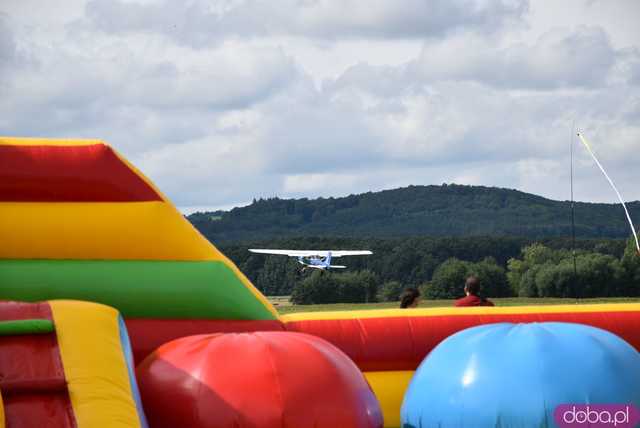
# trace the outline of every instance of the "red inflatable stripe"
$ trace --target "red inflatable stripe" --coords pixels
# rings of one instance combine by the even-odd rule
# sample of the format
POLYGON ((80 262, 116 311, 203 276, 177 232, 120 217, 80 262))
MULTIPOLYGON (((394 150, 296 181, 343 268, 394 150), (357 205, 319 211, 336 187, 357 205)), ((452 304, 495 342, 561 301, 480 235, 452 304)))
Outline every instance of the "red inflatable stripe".
POLYGON ((640 312, 613 312, 516 314, 396 317, 291 321, 284 325, 279 321, 265 321, 162 319, 126 319, 135 359, 137 364, 162 344, 180 337, 199 334, 262 331, 292 331, 306 333, 326 339, 344 352, 364 371, 414 370, 431 350, 450 335, 467 328, 489 323, 506 322, 540 322, 551 321, 580 323, 604 329, 620 336, 640 351, 640 312))
POLYGON ((162 200, 160 196, 143 180, 118 158, 111 148, 101 143, 83 146, 22 146, 0 145, 0 201, 5 202, 129 202, 162 200))
POLYGON ((0 391, 2 391, 6 394, 33 393, 61 393, 65 394, 69 391, 64 376, 59 376, 54 378, 44 379, 28 379, 0 380, 0 391))
POLYGON ((571 313, 470 315, 357 319, 292 321, 285 325, 286 330, 307 333, 321 337, 332 343, 344 352, 364 371, 415 370, 427 354, 444 339, 461 330, 483 324, 506 322, 518 323, 551 321, 580 323, 604 329, 618 335, 640 351, 640 312, 607 312, 571 313))
POLYGON ((129 335, 136 365, 142 362, 144 358, 165 343, 185 336, 216 333, 235 333, 261 331, 283 331, 284 327, 280 321, 276 320, 217 320, 195 319, 126 319, 125 322, 129 335))
POLYGON ((58 393, 24 393, 3 397, 4 401, 5 419, 6 417, 5 426, 9 428, 41 428, 45 427, 68 428, 77 428, 77 424, 74 416, 72 407, 66 391, 64 394, 58 393))
POLYGON ((11 320, 43 319, 53 320, 50 307, 48 303, 29 303, 10 301, 0 301, 0 321, 11 320))

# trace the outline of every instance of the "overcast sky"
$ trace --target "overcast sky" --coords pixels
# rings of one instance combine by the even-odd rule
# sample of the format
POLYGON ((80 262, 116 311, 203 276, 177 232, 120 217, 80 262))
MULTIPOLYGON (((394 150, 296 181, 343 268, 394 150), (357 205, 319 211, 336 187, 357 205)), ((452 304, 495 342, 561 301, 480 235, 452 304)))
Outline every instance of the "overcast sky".
MULTIPOLYGON (((72 0, 49 2, 38 0, 3 0, 0 4, 0 135, 101 138, 137 164, 183 210, 244 205, 253 198, 338 196, 416 184, 464 183, 513 188, 561 200, 569 199, 569 155, 572 121, 582 130, 627 200, 640 200, 640 0, 530 0, 280 0, 276 1, 72 0)), ((576 199, 615 202, 615 194, 576 140, 576 199)))

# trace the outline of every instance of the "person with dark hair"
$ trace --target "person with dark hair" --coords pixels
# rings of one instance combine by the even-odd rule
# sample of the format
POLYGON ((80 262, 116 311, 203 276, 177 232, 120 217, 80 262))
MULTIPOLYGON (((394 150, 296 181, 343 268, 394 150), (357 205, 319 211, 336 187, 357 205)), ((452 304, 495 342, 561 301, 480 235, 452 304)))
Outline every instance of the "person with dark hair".
POLYGON ((414 308, 418 306, 420 300, 421 294, 418 289, 414 288, 406 288, 400 296, 400 308, 414 308))
POLYGON ((480 282, 476 276, 469 276, 466 280, 464 290, 466 297, 460 298, 455 301, 455 307, 481 306, 494 306, 493 302, 485 298, 480 296, 480 282))

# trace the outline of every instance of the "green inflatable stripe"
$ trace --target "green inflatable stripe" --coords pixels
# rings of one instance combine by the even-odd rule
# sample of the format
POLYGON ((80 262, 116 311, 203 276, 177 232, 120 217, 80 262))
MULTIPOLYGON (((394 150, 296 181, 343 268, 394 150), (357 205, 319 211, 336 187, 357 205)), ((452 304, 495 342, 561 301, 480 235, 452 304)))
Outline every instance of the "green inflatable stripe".
POLYGON ((37 334, 43 334, 52 333, 54 330, 53 322, 46 319, 27 319, 25 320, 20 320, 0 321, 0 336, 18 335, 37 334))
POLYGON ((276 318, 241 281, 229 267, 220 261, 103 261, 67 260, 0 260, 0 299, 31 301, 58 299, 74 299, 98 302, 117 308, 126 318, 231 319, 266 320, 276 318))

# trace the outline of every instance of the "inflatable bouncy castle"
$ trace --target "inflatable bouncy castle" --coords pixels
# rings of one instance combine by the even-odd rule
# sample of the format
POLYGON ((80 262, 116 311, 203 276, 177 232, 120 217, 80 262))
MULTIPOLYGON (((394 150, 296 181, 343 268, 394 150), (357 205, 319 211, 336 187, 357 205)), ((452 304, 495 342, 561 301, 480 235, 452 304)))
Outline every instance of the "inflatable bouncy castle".
MULTIPOLYGON (((100 141, 0 138, 0 427, 411 427, 431 404, 429 377, 413 375, 421 364, 427 365, 424 372, 448 360, 440 357, 445 341, 476 326, 499 323, 553 323, 541 330, 523 330, 523 336, 509 334, 505 340, 515 345, 513 355, 528 341, 527 331, 535 331, 542 338, 547 330, 569 331, 557 325, 577 324, 615 336, 623 345, 592 349, 593 369, 609 362, 623 361, 631 379, 640 372, 640 364, 634 359, 640 349, 640 303, 527 307, 431 308, 432 309, 313 312, 281 316, 236 266, 199 234, 158 189, 110 146, 100 141), (408 419, 401 421, 401 405, 408 419)), ((446 375, 453 383, 462 378, 469 386, 489 377, 497 379, 489 385, 500 390, 499 376, 488 376, 497 368, 489 361, 473 357, 476 336, 463 336, 463 343, 452 348, 463 354, 458 367, 472 367, 473 376, 453 369, 446 375)), ((637 407, 638 387, 615 399, 627 400, 637 407)), ((458 426, 450 413, 440 417, 441 426, 458 426)), ((613 373, 604 381, 615 384, 619 371, 601 369, 602 373, 613 373)), ((599 337, 590 330, 574 330, 572 336, 599 337)), ((521 419, 523 426, 540 426, 540 418, 521 419)), ((501 408, 486 416, 487 421, 505 414, 501 408)), ((553 408, 530 414, 552 417, 553 408)), ((588 401, 590 392, 581 389, 577 395, 588 401)), ((532 356, 546 347, 532 347, 532 356)))

